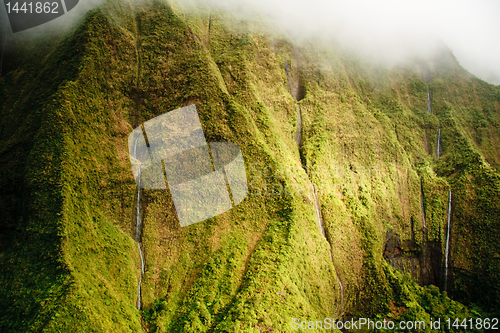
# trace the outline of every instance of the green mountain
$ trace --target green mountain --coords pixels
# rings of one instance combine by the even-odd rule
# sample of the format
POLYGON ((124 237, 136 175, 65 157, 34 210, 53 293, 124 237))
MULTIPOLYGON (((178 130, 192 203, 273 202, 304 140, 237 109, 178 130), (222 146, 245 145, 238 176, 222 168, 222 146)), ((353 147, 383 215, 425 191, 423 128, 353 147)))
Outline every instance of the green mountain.
POLYGON ((334 45, 328 46, 318 40, 297 45, 282 35, 267 34, 266 24, 236 18, 226 13, 207 8, 186 11, 175 4, 155 0, 141 5, 112 0, 91 11, 73 29, 47 35, 17 34, 8 43, 0 86, 0 332, 295 332, 292 319, 309 320, 365 318, 428 321, 432 318, 491 318, 500 314, 500 88, 468 74, 445 47, 430 59, 419 59, 391 69, 367 61, 334 45), (207 141, 233 142, 242 149, 249 183, 249 196, 231 211, 187 227, 180 227, 169 192, 142 189, 139 202, 129 160, 128 136, 134 128, 155 116, 195 103, 207 141), (141 310, 136 309, 142 260, 135 242, 137 211, 141 222, 141 242, 146 268, 141 283, 141 310))

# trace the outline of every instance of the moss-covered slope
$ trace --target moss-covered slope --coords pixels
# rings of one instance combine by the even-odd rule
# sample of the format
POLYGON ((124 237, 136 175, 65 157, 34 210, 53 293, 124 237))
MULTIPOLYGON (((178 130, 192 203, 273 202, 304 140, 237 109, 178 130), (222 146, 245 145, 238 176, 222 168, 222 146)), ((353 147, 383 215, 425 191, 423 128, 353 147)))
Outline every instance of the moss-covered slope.
POLYGON ((292 318, 314 319, 366 316, 401 319, 479 315, 476 311, 499 312, 498 191, 500 90, 467 74, 447 50, 434 57, 391 69, 368 63, 348 53, 313 42, 298 47, 282 37, 261 33, 263 26, 208 9, 185 12, 174 4, 155 2, 138 6, 111 0, 88 14, 78 27, 61 37, 32 40, 20 34, 9 48, 7 72, 0 80, 1 239, 0 327, 5 331, 138 332, 142 328, 157 332, 292 331, 292 318), (181 229, 168 191, 143 190, 141 202, 142 242, 147 263, 142 285, 143 312, 135 309, 140 268, 139 254, 134 241, 136 189, 129 163, 127 139, 132 129, 153 117, 189 104, 196 104, 207 141, 236 142, 244 152, 250 195, 232 211, 181 229), (449 189, 453 193, 448 281, 444 281, 449 189), (483 310, 469 310, 432 287, 420 287, 415 283, 434 284, 466 304, 477 303, 483 310), (311 181, 316 188, 326 239, 319 230, 311 181), (300 106, 302 122, 302 143, 299 148, 295 141, 300 106), (432 92, 432 113, 427 112, 427 91, 432 92), (435 153, 441 125, 441 158, 435 153))

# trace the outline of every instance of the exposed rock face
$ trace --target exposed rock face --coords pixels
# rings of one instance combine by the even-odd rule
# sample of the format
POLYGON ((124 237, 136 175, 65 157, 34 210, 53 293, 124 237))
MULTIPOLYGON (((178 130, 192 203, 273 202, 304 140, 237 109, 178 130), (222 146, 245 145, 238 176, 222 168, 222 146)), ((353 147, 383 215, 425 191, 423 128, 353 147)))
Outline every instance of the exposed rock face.
POLYGON ((409 273, 416 280, 423 285, 440 285, 442 272, 441 263, 441 243, 433 241, 425 241, 420 245, 416 244, 414 240, 405 240, 401 241, 399 235, 395 234, 391 231, 388 231, 386 237, 386 243, 384 251, 384 257, 391 266, 403 272, 409 273))
POLYGON ((391 231, 387 231, 386 238, 386 243, 384 251, 384 257, 392 267, 411 274, 417 281, 420 275, 419 269, 420 265, 419 260, 419 250, 414 241, 409 240, 401 241, 399 235, 395 234, 391 231))

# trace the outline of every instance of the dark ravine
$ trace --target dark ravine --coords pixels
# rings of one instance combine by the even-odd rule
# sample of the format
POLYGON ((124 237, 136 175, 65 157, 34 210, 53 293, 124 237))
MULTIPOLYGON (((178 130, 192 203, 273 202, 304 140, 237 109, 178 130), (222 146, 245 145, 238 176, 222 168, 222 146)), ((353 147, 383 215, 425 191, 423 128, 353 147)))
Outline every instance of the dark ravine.
POLYGON ((287 79, 287 89, 295 100, 298 101, 302 100, 304 97, 304 89, 300 74, 298 69, 299 65, 297 58, 297 49, 293 49, 293 65, 287 60, 284 65, 285 72, 287 79))
POLYGON ((425 208, 425 197, 423 184, 421 179, 420 184, 420 194, 421 206, 422 222, 423 226, 422 231, 422 243, 420 247, 419 262, 419 270, 420 274, 418 280, 421 285, 427 285, 432 284, 437 286, 441 285, 442 279, 442 241, 434 239, 429 240, 429 234, 431 226, 427 226, 427 216, 425 208))

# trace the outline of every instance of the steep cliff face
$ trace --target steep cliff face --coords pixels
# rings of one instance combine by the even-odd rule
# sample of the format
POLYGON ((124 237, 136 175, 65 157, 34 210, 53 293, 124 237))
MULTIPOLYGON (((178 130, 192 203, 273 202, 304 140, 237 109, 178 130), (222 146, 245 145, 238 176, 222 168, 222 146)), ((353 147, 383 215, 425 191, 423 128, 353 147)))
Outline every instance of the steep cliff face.
MULTIPOLYGON (((383 248, 384 237, 388 228, 387 257, 395 266, 404 267, 423 284, 431 283, 443 287, 444 265, 448 215, 449 188, 452 192, 450 241, 448 290, 456 296, 461 295, 495 309, 499 305, 492 299, 482 299, 472 281, 477 280, 477 284, 495 286, 498 278, 495 273, 481 277, 479 272, 496 272, 498 263, 490 255, 499 251, 487 235, 498 235, 498 222, 493 222, 486 211, 482 211, 479 197, 472 188, 490 193, 489 212, 495 211, 497 197, 493 188, 498 188, 496 172, 498 168, 495 145, 498 135, 498 88, 480 81, 464 71, 449 52, 445 50, 434 58, 427 60, 433 97, 432 113, 426 113, 427 84, 419 77, 418 65, 386 71, 347 59, 329 57, 330 68, 321 70, 309 68, 310 75, 323 78, 330 69, 331 85, 325 89, 313 79, 306 80, 306 96, 301 107, 310 117, 310 134, 305 133, 306 141, 316 139, 310 150, 308 161, 312 167, 316 161, 325 170, 318 175, 318 183, 338 185, 337 196, 332 196, 329 188, 323 198, 325 208, 334 206, 327 202, 337 200, 360 230, 370 241, 374 258, 383 248), (440 131, 441 156, 437 161, 434 153, 440 131), (482 253, 481 264, 471 264, 478 253, 482 253), (487 143, 480 140, 486 131, 491 139, 487 143), (320 118, 318 113, 320 109, 327 110, 320 118), (400 239, 395 247, 393 234, 400 239), (489 184, 479 185, 478 178, 489 184), (320 121, 329 127, 315 125, 320 121), (477 223, 482 224, 480 228, 472 226, 477 223), (308 110, 308 101, 314 102, 308 110), (340 93, 330 93, 339 88, 340 93)), ((348 227, 339 228, 339 210, 332 210, 330 217, 326 209, 325 220, 331 220, 333 235, 340 240, 348 227)), ((346 262, 351 260, 357 246, 349 245, 345 251, 346 262)), ((324 59, 310 63, 329 63, 324 59)))
POLYGON ((466 73, 446 49, 433 58, 390 69, 366 62, 340 50, 315 44, 295 45, 282 37, 256 32, 252 22, 238 21, 226 13, 206 10, 186 13, 174 4, 155 2, 139 6, 111 0, 85 17, 78 27, 63 36, 31 39, 21 34, 8 43, 0 89, 1 247, 1 326, 4 331, 62 331, 137 332, 144 328, 158 332, 190 332, 291 330, 292 318, 314 319, 364 316, 427 319, 434 316, 474 316, 478 311, 499 312, 499 196, 500 90, 466 73), (143 189, 139 200, 129 161, 127 139, 133 128, 156 116, 189 104, 196 104, 207 141, 225 141, 239 144, 244 155, 249 183, 249 196, 234 209, 203 222, 180 228, 169 192, 143 189), (138 210, 141 218, 145 270, 141 285, 142 312, 136 309, 141 262, 135 239, 138 210), (416 283, 444 288, 456 300, 481 306, 472 312, 433 287, 420 287, 416 283), (322 219, 325 237, 318 226, 318 212, 322 219))
POLYGON ((129 125, 127 121, 129 107, 132 103, 127 95, 134 75, 134 45, 120 26, 110 24, 101 10, 87 16, 80 26, 65 37, 48 36, 41 41, 39 36, 30 40, 19 38, 8 45, 4 69, 9 69, 1 80, 2 148, 2 268, 1 272, 2 332, 21 332, 34 330, 57 331, 137 331, 141 328, 135 307, 138 258, 135 245, 128 234, 135 188, 129 174, 125 151, 129 125), (120 78, 112 77, 119 71, 120 78))

